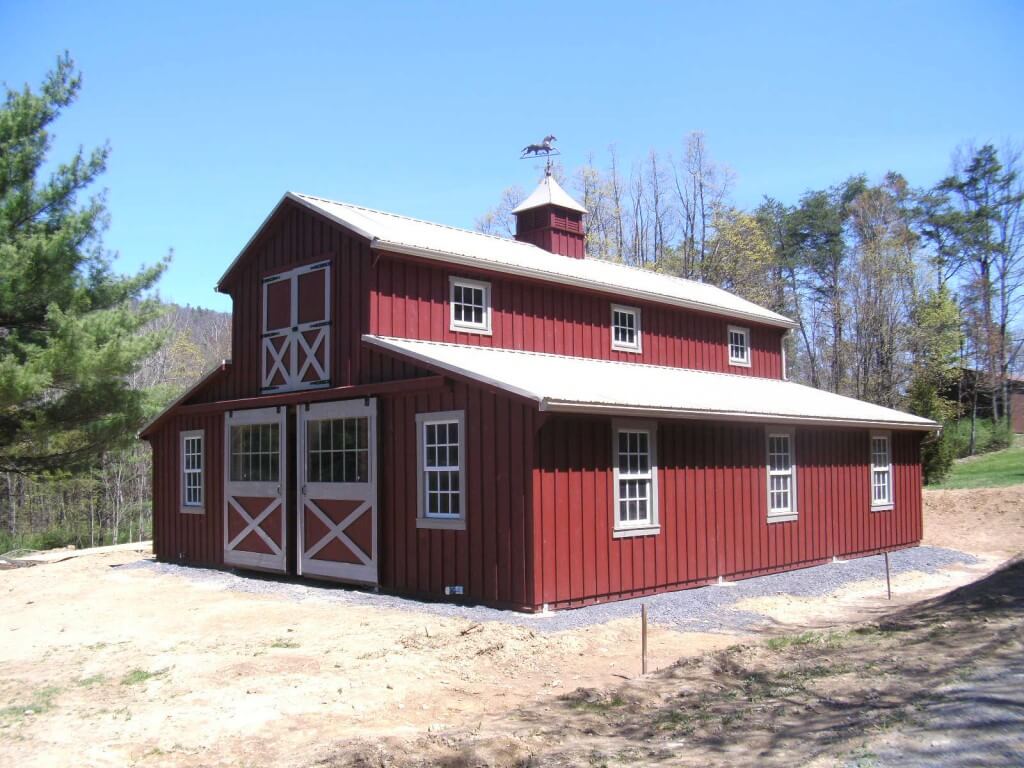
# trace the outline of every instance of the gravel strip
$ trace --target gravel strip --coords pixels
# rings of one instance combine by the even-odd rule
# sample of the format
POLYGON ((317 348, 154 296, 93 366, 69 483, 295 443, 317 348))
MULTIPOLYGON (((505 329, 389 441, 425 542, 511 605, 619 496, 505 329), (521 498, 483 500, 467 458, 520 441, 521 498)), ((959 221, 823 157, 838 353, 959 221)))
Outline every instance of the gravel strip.
MULTIPOLYGON (((209 588, 272 596, 297 601, 309 600, 388 608, 477 621, 493 621, 528 626, 537 630, 554 632, 574 629, 638 615, 640 602, 647 603, 649 621, 681 631, 708 632, 741 632, 764 622, 767 618, 761 614, 730 608, 734 603, 751 598, 784 595, 807 597, 826 595, 854 582, 885 578, 884 561, 881 554, 734 582, 727 586, 709 586, 555 612, 547 615, 533 615, 484 607, 427 602, 333 584, 293 581, 256 574, 182 566, 146 559, 118 567, 127 570, 137 569, 180 577, 209 588)), ((970 554, 950 549, 922 546, 890 553, 890 567, 893 574, 916 572, 934 573, 956 564, 974 564, 979 560, 970 554)))

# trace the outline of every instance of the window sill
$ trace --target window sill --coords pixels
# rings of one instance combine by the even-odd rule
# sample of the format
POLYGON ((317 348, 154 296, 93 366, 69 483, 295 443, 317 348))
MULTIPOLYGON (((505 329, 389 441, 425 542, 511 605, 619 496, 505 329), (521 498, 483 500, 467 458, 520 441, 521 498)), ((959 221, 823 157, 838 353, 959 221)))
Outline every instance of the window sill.
POLYGON ((786 513, 788 514, 770 515, 766 518, 769 524, 786 522, 790 522, 798 520, 798 514, 794 513, 786 513))
POLYGON ((750 361, 739 361, 731 359, 729 361, 729 365, 735 367, 751 368, 752 366, 750 361))
POLYGON ((645 536, 650 536, 659 534, 661 530, 660 525, 649 526, 630 528, 621 528, 613 530, 613 539, 645 536))
POLYGON ((196 507, 194 506, 183 506, 179 508, 179 513, 183 514, 200 515, 205 514, 205 508, 201 506, 196 507))
POLYGON ((465 333, 486 336, 492 336, 493 332, 491 328, 484 328, 451 324, 449 330, 454 333, 465 333))
POLYGON ((871 511, 874 512, 889 511, 893 510, 895 505, 893 503, 884 504, 874 505, 871 506, 871 511))
POLYGON ((613 343, 611 349, 615 351, 637 354, 642 354, 642 349, 637 346, 633 346, 617 345, 613 343))
POLYGON ((417 517, 416 526, 419 529, 453 530, 466 530, 466 522, 464 518, 452 519, 417 517))

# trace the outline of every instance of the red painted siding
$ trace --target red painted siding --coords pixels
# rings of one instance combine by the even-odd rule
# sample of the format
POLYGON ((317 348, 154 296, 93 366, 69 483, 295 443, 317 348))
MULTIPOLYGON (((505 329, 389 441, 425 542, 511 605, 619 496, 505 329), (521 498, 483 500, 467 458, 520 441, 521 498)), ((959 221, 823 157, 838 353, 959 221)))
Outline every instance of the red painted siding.
POLYGON ((373 334, 526 350, 639 363, 700 369, 781 379, 781 347, 782 329, 734 321, 722 317, 652 303, 627 301, 615 296, 478 271, 453 268, 443 264, 382 254, 371 276, 369 329, 373 334), (451 331, 448 305, 450 276, 470 277, 491 282, 492 335, 451 331), (611 303, 641 307, 642 350, 641 354, 611 350, 611 303), (732 323, 751 328, 751 367, 733 366, 728 363, 727 327, 732 323))
POLYGON ((380 442, 381 584, 388 589, 409 594, 443 596, 445 586, 463 585, 467 598, 510 607, 531 607, 532 582, 531 521, 532 488, 529 484, 536 412, 530 404, 476 387, 454 384, 450 388, 380 398, 379 403, 380 442), (467 527, 464 531, 417 529, 417 440, 415 418, 418 413, 465 410, 465 435, 467 527))
POLYGON ((824 562, 835 556, 856 556, 915 544, 921 537, 919 434, 893 433, 895 509, 872 513, 869 500, 868 431, 853 429, 796 429, 795 451, 799 518, 793 522, 767 523, 765 432, 762 426, 698 422, 661 422, 658 431, 660 534, 620 539, 612 538, 614 489, 611 467, 611 423, 609 419, 557 417, 538 432, 533 482, 537 567, 533 604, 565 607, 708 583, 720 577, 741 578, 824 562))
POLYGON ((223 450, 224 423, 222 414, 202 414, 189 416, 176 416, 164 425, 151 439, 153 455, 153 531, 154 553, 161 560, 216 567, 223 565, 223 450), (185 430, 204 430, 204 511, 201 515, 180 513, 182 488, 180 433, 185 430))

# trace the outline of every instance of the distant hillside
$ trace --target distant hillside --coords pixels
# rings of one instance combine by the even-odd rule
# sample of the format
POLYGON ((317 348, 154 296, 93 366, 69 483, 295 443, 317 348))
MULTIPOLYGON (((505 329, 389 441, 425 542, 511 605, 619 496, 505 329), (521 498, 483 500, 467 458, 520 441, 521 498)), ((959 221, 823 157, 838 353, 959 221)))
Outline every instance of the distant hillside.
POLYGON ((167 303, 165 312, 152 326, 168 333, 167 341, 157 353, 147 360, 132 381, 133 387, 142 388, 165 386, 172 391, 182 391, 193 384, 222 360, 231 357, 231 314, 222 312, 167 303))

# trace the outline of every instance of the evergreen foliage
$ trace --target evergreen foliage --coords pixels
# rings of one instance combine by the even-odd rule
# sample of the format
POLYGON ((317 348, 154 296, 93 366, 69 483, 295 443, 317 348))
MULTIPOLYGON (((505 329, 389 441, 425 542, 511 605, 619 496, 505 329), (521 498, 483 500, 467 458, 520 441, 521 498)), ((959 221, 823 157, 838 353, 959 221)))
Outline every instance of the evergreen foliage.
POLYGON ((79 200, 105 170, 110 148, 104 146, 87 153, 82 150, 47 173, 52 124, 78 96, 82 79, 65 53, 37 91, 8 89, 0 113, 0 470, 36 474, 95 465, 106 451, 131 439, 147 413, 147 393, 130 387, 128 378, 160 345, 160 334, 141 332, 159 310, 156 301, 144 297, 163 271, 166 261, 127 277, 115 274, 101 238, 107 220, 102 194, 79 200))

